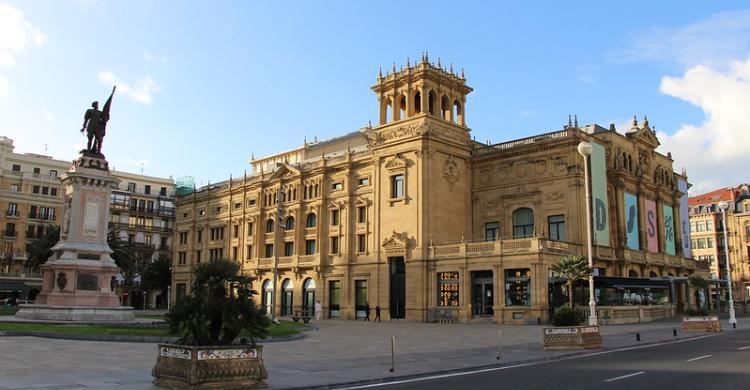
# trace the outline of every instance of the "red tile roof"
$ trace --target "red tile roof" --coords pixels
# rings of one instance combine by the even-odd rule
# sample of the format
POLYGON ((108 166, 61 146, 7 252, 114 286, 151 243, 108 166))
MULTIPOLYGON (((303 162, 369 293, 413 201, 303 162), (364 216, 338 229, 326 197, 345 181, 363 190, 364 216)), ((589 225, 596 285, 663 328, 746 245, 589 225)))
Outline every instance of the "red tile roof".
POLYGON ((737 197, 737 188, 728 187, 710 192, 705 194, 700 195, 692 196, 688 198, 688 202, 689 206, 709 204, 713 204, 722 201, 734 201, 737 197))

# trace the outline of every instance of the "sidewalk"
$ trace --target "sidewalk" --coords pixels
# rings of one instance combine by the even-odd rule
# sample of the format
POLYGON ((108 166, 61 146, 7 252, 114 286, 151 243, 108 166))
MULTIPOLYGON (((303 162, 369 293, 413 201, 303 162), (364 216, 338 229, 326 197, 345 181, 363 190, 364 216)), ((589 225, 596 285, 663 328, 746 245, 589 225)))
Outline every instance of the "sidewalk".
MULTIPOLYGON (((477 324, 431 324, 408 322, 367 323, 350 321, 324 320, 315 324, 319 329, 306 332, 303 339, 265 344, 263 354, 269 373, 269 389, 302 388, 420 374, 515 362, 558 357, 578 351, 544 351, 541 344, 542 326, 477 324), (396 371, 391 374, 390 336, 396 336, 396 371), (502 331, 502 357, 497 361, 497 329, 502 331)), ((44 339, 32 337, 0 337, 0 350, 13 351, 12 359, 5 359, 0 366, 0 389, 28 388, 40 389, 64 386, 103 389, 152 389, 150 371, 156 359, 156 345, 141 343, 88 342, 44 339)), ((607 349, 673 339, 672 329, 678 329, 678 337, 701 336, 679 332, 679 321, 661 321, 646 324, 602 326, 604 346, 607 349), (640 333, 642 341, 636 342, 635 333, 640 333)), ((721 325, 725 331, 731 329, 724 320, 721 325)))

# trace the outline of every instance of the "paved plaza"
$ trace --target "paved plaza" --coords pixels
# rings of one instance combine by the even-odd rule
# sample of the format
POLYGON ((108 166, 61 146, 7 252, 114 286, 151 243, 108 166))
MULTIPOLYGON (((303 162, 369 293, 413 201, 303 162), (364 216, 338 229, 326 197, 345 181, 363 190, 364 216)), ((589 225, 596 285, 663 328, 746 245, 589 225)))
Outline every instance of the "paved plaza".
MULTIPOLYGON (((367 323, 350 321, 325 320, 315 324, 317 328, 305 332, 303 339, 265 343, 264 357, 269 373, 268 386, 272 389, 301 388, 461 369, 472 367, 549 358, 577 352, 566 351, 548 352, 541 348, 542 326, 498 326, 490 323, 468 324, 428 324, 403 321, 399 322, 367 323), (396 371, 391 373, 390 336, 396 337, 396 371), (502 357, 497 361, 497 329, 502 331, 502 357)), ((10 357, 0 362, 0 389, 152 389, 150 371, 156 359, 156 344, 143 343, 79 341, 26 337, 0 337, 0 349, 10 357)), ((678 329, 678 337, 692 337, 679 331, 679 323, 674 320, 645 324, 602 327, 605 349, 673 339, 672 329, 678 329), (640 333, 641 341, 636 341, 635 333, 640 333)))

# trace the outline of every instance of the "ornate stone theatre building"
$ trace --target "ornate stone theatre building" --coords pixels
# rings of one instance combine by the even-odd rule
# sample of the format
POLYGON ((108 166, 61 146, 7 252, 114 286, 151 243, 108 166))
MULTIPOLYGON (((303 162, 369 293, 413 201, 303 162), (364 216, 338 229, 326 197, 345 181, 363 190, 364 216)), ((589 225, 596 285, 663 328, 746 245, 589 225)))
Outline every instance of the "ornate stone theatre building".
MULTIPOLYGON (((276 315, 293 315, 321 301, 324 317, 350 319, 363 318, 365 306, 382 306, 383 319, 404 318, 417 321, 491 319, 507 323, 535 323, 548 319, 550 308, 564 301, 562 283, 548 268, 565 255, 586 253, 584 161, 575 148, 582 140, 595 143, 591 163, 594 212, 596 295, 601 306, 658 305, 679 309, 691 299, 685 277, 696 272, 706 273, 704 264, 690 260, 686 210, 680 204, 688 189, 685 176, 673 172, 672 159, 655 151, 659 142, 645 119, 621 135, 612 127, 571 123, 559 130, 490 146, 472 141, 467 123, 467 95, 472 91, 463 75, 430 62, 425 54, 419 62, 380 76, 373 87, 379 106, 379 123, 331 140, 306 142, 299 148, 252 161, 253 174, 208 186, 177 198, 173 289, 176 300, 190 292, 193 266, 222 256, 242 263, 242 272, 256 276, 255 288, 269 311, 273 293, 276 315)), ((588 293, 582 285, 575 293, 587 302, 588 293)))

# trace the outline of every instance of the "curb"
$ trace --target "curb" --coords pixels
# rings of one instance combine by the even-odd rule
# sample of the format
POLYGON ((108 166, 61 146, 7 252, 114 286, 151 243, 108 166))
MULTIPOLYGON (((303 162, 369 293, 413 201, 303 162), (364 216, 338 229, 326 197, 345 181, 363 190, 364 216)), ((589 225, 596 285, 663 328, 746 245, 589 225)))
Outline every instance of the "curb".
MULTIPOLYGON (((153 343, 174 343, 178 337, 143 336, 107 335, 74 334, 28 331, 0 331, 0 337, 36 337, 66 340, 91 341, 124 342, 153 343)), ((262 343, 290 341, 305 338, 304 334, 301 332, 297 334, 288 336, 275 336, 260 340, 262 343)))
POLYGON ((329 390, 369 385, 380 384, 387 385, 388 383, 439 375, 453 374, 485 369, 499 368, 512 366, 536 364, 556 361, 588 355, 594 353, 600 353, 619 350, 625 348, 647 347, 661 344, 668 342, 686 341, 707 336, 717 336, 723 333, 719 332, 710 332, 707 334, 702 333, 693 335, 676 337, 667 339, 644 342, 637 344, 631 344, 614 347, 608 347, 574 352, 553 356, 491 364, 461 368, 396 376, 376 378, 364 380, 329 384, 310 387, 287 387, 282 390, 329 390))

